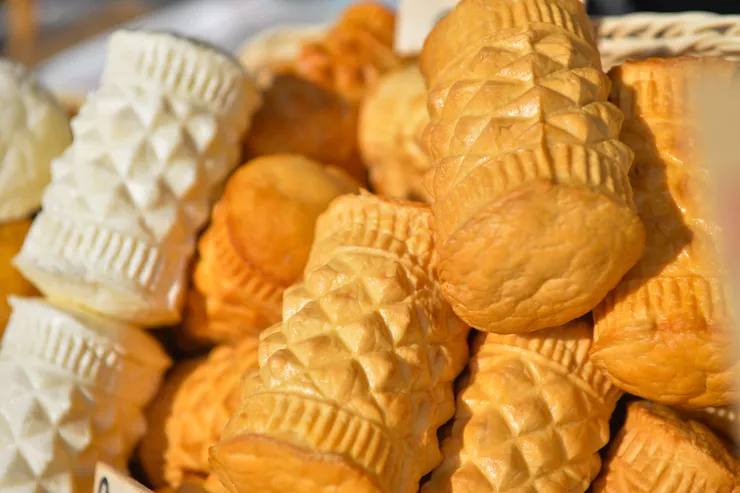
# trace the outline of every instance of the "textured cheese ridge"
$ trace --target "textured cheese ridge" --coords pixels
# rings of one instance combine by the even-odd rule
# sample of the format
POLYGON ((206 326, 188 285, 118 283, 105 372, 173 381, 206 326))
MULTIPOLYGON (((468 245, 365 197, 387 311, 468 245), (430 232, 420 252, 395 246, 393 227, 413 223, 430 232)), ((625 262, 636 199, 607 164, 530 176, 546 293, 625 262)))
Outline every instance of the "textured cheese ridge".
POLYGON ((424 144, 435 165, 424 180, 432 197, 443 294, 461 318, 480 330, 501 333, 523 333, 560 325, 590 311, 638 259, 644 234, 635 210, 628 174, 634 154, 618 139, 624 115, 607 100, 611 83, 601 69, 600 59, 583 5, 575 0, 463 0, 429 33, 419 62, 427 84, 430 121, 423 135, 424 144))
POLYGON ((20 64, 0 58, 0 105, 3 109, 0 119, 0 221, 4 222, 28 217, 41 206, 41 199, 44 189, 51 179, 50 164, 69 144, 72 138, 67 115, 64 109, 46 89, 41 86, 31 73, 20 64))
POLYGON ((627 491, 637 493, 702 493, 706 492, 727 493, 736 493, 740 484, 740 461, 727 450, 726 446, 703 425, 694 421, 684 421, 673 411, 645 402, 635 402, 628 406, 626 422, 608 449, 601 474, 593 486, 594 493, 621 493, 627 491))
POLYGON ((422 489, 422 493, 558 491, 584 492, 598 472, 600 463, 598 452, 609 440, 609 420, 621 393, 587 358, 591 343, 591 325, 582 319, 560 327, 543 330, 531 335, 514 335, 478 334, 470 364, 471 374, 459 397, 451 434, 443 443, 445 462, 433 472, 431 479, 422 489))
POLYGON ((213 113, 228 115, 237 129, 237 133, 243 133, 249 125, 250 113, 257 104, 253 83, 246 75, 238 61, 230 54, 196 40, 169 33, 120 30, 111 35, 108 45, 107 61, 102 77, 103 83, 120 83, 122 79, 128 79, 128 83, 145 85, 152 83, 160 85, 166 92, 191 100, 194 104, 210 106, 213 113))
POLYGON ((188 472, 207 474, 211 471, 208 461, 208 449, 217 443, 226 424, 238 406, 240 395, 240 383, 244 373, 258 366, 257 350, 258 346, 258 338, 247 337, 232 347, 222 346, 211 352, 207 360, 189 376, 181 388, 179 398, 175 400, 171 417, 165 426, 170 442, 166 455, 165 477, 171 485, 177 485, 181 483, 188 472))
POLYGON ((184 296, 185 272, 195 247, 195 233, 205 224, 214 196, 239 160, 241 138, 258 104, 257 91, 236 61, 215 50, 168 34, 122 31, 111 36, 101 87, 88 97, 73 123, 74 143, 52 164, 52 181, 44 193, 43 207, 15 264, 47 296, 138 325, 155 326, 179 321, 184 296))
POLYGON ((199 338, 221 341, 235 340, 250 333, 257 334, 264 328, 276 323, 280 317, 280 307, 284 285, 266 274, 257 266, 241 257, 235 249, 224 216, 221 212, 222 204, 217 204, 213 212, 212 223, 199 242, 200 257, 194 271, 194 284, 204 297, 208 325, 192 335, 199 338))
POLYGON ((137 328, 68 308, 63 310, 39 298, 19 298, 12 295, 9 300, 13 309, 0 349, 0 358, 16 361, 20 364, 31 363, 63 375, 79 383, 112 395, 119 399, 141 405, 152 398, 160 383, 158 378, 172 362, 153 337, 137 328))
POLYGON ((708 206, 710 192, 695 126, 698 85, 709 76, 727 83, 738 74, 736 64, 718 59, 678 58, 627 63, 609 73, 614 83, 612 98, 627 115, 621 138, 637 152, 631 176, 637 210, 646 226, 647 239, 642 258, 594 311, 596 323, 595 362, 609 372, 615 383, 629 392, 657 402, 694 408, 725 405, 738 395, 734 374, 740 362, 726 353, 732 342, 727 301, 726 267, 722 265, 717 249, 721 229, 708 206))
MULTIPOLYGON (((245 378, 241 404, 224 432, 222 442, 212 450, 212 461, 224 485, 248 474, 261 482, 260 472, 242 470, 238 441, 266 439, 312 451, 327 468, 340 456, 355 478, 362 478, 384 492, 415 492, 419 479, 441 461, 436 429, 451 417, 454 409, 452 382, 465 363, 467 354, 466 329, 440 297, 434 274, 435 258, 428 208, 420 204, 397 202, 365 194, 338 198, 318 221, 316 239, 303 281, 285 291, 282 323, 262 333, 260 345, 260 371, 245 378)), ((340 478, 317 476, 316 488, 328 487, 340 478)), ((299 482, 297 475, 284 480, 299 482)))
POLYGON ((146 430, 143 409, 154 394, 170 361, 154 338, 140 329, 70 309, 62 310, 42 300, 11 298, 13 312, 0 351, 0 438, 0 489, 52 493, 74 493, 91 490, 96 464, 101 461, 124 471, 135 446, 146 430))

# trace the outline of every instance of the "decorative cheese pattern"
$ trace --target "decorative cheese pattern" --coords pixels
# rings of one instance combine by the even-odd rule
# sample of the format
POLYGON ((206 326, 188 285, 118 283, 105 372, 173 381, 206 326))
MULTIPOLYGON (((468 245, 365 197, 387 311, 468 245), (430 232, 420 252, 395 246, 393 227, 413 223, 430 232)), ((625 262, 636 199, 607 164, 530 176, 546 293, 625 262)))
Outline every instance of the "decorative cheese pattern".
POLYGON ((592 325, 580 318, 563 326, 525 335, 479 334, 474 345, 468 381, 458 398, 456 414, 451 434, 442 444, 446 462, 435 470, 430 481, 422 489, 422 493, 555 492, 584 493, 599 470, 601 461, 598 452, 609 441, 609 420, 621 393, 610 381, 605 373, 597 369, 589 360, 588 355, 592 342, 592 325))
POLYGON ((626 422, 611 444, 605 456, 602 472, 593 485, 592 492, 600 493, 737 493, 740 485, 740 462, 710 430, 699 422, 682 420, 676 413, 664 407, 646 402, 635 402, 628 405, 626 422))
POLYGON ((628 175, 632 160, 632 151, 618 140, 623 118, 619 109, 606 101, 611 84, 604 73, 585 9, 579 0, 463 0, 439 22, 427 39, 420 62, 429 90, 428 101, 431 121, 424 132, 424 144, 436 164, 426 181, 432 197, 442 292, 461 318, 479 330, 500 333, 523 333, 561 325, 592 310, 638 260, 644 243, 644 230, 635 211, 628 175))
POLYGON ((282 323, 263 333, 260 348, 260 371, 245 378, 241 405, 224 431, 223 439, 212 451, 212 463, 223 484, 233 493, 252 487, 265 492, 302 491, 306 470, 312 470, 317 489, 344 491, 416 492, 419 479, 442 461, 436 430, 453 415, 452 381, 467 361, 467 328, 457 319, 441 297, 435 276, 436 255, 429 225, 430 212, 424 205, 389 201, 366 195, 339 197, 318 221, 315 242, 303 281, 285 292, 282 323), (272 448, 262 455, 263 444, 272 448))
POLYGON ((227 422, 238 406, 240 398, 240 383, 244 372, 258 367, 257 349, 259 340, 255 337, 248 337, 232 346, 226 345, 220 346, 211 351, 207 358, 186 361, 179 364, 168 377, 147 412, 147 423, 149 431, 142 441, 139 451, 141 462, 149 479, 157 486, 166 484, 173 488, 178 488, 184 484, 189 476, 206 476, 211 470, 208 460, 208 449, 217 443, 227 422))
POLYGON ((75 311, 64 311, 41 300, 11 298, 13 310, 0 351, 0 438, 0 490, 46 493, 73 493, 92 490, 95 465, 100 460, 122 470, 126 469, 131 452, 145 430, 143 408, 153 396, 169 363, 168 358, 153 338, 139 329, 75 311))

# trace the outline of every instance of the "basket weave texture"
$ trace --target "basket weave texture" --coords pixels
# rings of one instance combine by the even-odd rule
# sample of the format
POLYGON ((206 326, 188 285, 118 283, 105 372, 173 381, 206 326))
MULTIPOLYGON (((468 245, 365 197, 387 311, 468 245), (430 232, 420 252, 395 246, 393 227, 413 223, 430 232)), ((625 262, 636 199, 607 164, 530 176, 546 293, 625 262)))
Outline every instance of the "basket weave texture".
POLYGON ((691 56, 719 56, 740 61, 740 15, 723 15, 700 12, 689 12, 677 14, 643 13, 609 17, 603 17, 595 19, 604 66, 606 70, 627 60, 642 59, 655 56, 664 57, 691 56))

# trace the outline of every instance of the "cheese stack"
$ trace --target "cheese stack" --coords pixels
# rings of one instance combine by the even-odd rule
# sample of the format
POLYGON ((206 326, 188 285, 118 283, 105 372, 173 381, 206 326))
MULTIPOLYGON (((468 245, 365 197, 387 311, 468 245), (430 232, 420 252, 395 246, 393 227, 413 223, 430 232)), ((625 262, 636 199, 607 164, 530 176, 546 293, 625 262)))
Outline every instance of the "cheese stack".
POLYGON ((599 471, 601 463, 598 451, 609 442, 609 419, 622 392, 612 384, 607 375, 590 362, 588 354, 592 344, 592 323, 582 318, 562 326, 524 335, 478 334, 471 358, 469 380, 458 397, 456 414, 451 436, 442 443, 446 461, 433 474, 431 479, 422 489, 422 493, 555 492, 584 493, 599 471))
POLYGON ((75 310, 65 310, 39 299, 24 299, 12 297, 13 310, 0 351, 0 462, 0 491, 81 492, 91 491, 95 465, 99 460, 125 471, 133 448, 145 431, 143 409, 156 391, 170 361, 155 339, 140 329, 75 310))
POLYGON ((111 36, 101 87, 87 99, 73 123, 74 142, 52 165, 52 181, 43 194, 43 211, 37 216, 15 262, 21 272, 47 296, 50 302, 17 300, 3 347, 3 387, 0 405, 2 444, 2 486, 57 493, 88 491, 97 460, 125 470, 133 447, 145 431, 142 409, 156 392, 168 360, 155 340, 132 325, 153 326, 179 320, 187 268, 194 251, 195 236, 208 217, 213 200, 239 159, 240 141, 256 105, 256 92, 237 61, 214 49, 170 34, 120 31, 111 36))
POLYGON ((225 429, 220 443, 211 450, 211 462, 221 481, 230 492, 251 491, 270 493, 293 491, 335 491, 405 493, 417 492, 419 479, 442 461, 436 430, 454 414, 453 379, 467 362, 467 329, 441 298, 435 276, 436 255, 429 225, 431 214, 425 205, 391 201, 364 194, 338 198, 318 221, 315 241, 303 281, 287 290, 283 302, 283 323, 264 332, 260 343, 260 371, 246 377, 240 406, 225 429))
POLYGON ((341 167, 360 183, 365 183, 366 172, 357 148, 357 133, 359 106, 366 92, 373 87, 382 74, 400 68, 401 60, 393 51, 395 16, 390 9, 378 2, 357 2, 347 7, 332 26, 322 31, 320 36, 305 43, 296 50, 296 56, 287 63, 276 60, 270 78, 270 83, 263 93, 264 104, 255 117, 254 127, 245 140, 246 150, 250 157, 283 153, 299 154, 323 163, 341 167))
POLYGON ((179 321, 184 295, 186 269, 195 249, 195 235, 207 220, 212 201, 240 159, 240 140, 256 107, 257 93, 237 61, 219 51, 170 34, 120 31, 111 35, 101 87, 87 99, 73 123, 74 142, 54 164, 52 182, 44 193, 43 206, 16 261, 19 270, 49 298, 84 307, 115 319, 149 327, 179 321))
POLYGON ((644 230, 635 210, 628 175, 634 153, 618 140, 623 115, 615 106, 607 102, 611 82, 603 71, 588 17, 580 0, 463 0, 438 23, 425 42, 420 63, 429 88, 430 123, 425 132, 425 144, 436 165, 429 182, 433 199, 437 248, 440 256, 439 273, 443 293, 461 318, 476 328, 497 333, 522 333, 560 325, 591 311, 639 259, 644 243, 644 230))

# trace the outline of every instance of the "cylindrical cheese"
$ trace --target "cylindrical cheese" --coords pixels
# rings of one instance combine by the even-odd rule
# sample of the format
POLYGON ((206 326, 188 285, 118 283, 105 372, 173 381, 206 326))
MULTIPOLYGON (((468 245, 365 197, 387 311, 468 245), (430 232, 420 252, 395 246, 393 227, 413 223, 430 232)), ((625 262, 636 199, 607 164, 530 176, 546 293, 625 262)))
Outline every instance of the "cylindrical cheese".
POLYGON ((396 493, 417 492, 419 480, 442 460, 436 430, 454 414, 452 382, 467 361, 467 329, 441 297, 435 275, 436 255, 429 225, 430 211, 425 205, 390 201, 367 195, 338 198, 317 223, 317 235, 303 281, 285 292, 282 323, 263 333, 260 345, 260 371, 245 378, 242 401, 225 430, 221 442, 212 449, 211 461, 224 486, 232 493, 251 490, 269 492, 320 490, 396 493))
POLYGON ((616 384, 628 392, 656 402, 694 408, 726 405, 739 396, 740 382, 736 380, 740 357, 732 353, 734 328, 727 305, 728 272, 718 252, 722 230, 712 210, 712 194, 702 140, 698 134, 698 108, 694 107, 701 80, 717 78, 718 83, 727 84, 740 73, 737 63, 713 58, 681 58, 665 60, 658 59, 627 63, 611 72, 614 87, 612 98, 626 116, 622 139, 634 149, 636 156, 631 178, 638 210, 647 232, 647 240, 643 256, 594 312, 596 323, 594 361, 608 372, 616 384))
POLYGON ((669 409, 657 404, 642 401, 628 404, 626 422, 606 452, 601 473, 593 485, 592 492, 600 493, 738 493, 740 486, 740 460, 729 451, 725 444, 705 426, 695 421, 685 420, 669 409))
POLYGON ((609 442, 609 419, 622 392, 611 383, 606 375, 589 361, 588 354, 592 344, 592 323, 580 318, 563 326, 524 335, 478 334, 474 346, 467 381, 457 400, 457 409, 450 436, 442 443, 446 461, 432 475, 431 479, 422 489, 422 493, 484 493, 555 492, 584 493, 600 469, 599 450, 609 442))
POLYGON ((431 198, 423 185, 423 176, 432 167, 432 162, 421 142, 422 133, 429 121, 426 99, 427 94, 426 85, 417 65, 413 64, 399 71, 392 72, 381 77, 376 88, 366 97, 361 109, 358 139, 361 153, 369 170, 370 183, 378 194, 404 199, 429 202, 431 198))
POLYGON ((188 475, 207 476, 211 470, 208 461, 208 449, 217 443, 228 420, 236 409, 240 398, 240 383, 244 372, 257 367, 257 354, 258 338, 248 337, 232 346, 224 345, 213 349, 206 358, 185 361, 178 364, 168 376, 147 411, 147 432, 140 446, 138 455, 149 480, 156 486, 169 486, 177 489, 187 482, 188 475))
POLYGON ((62 309, 39 299, 13 298, 11 302, 13 309, 0 352, 0 418, 0 490, 58 493, 74 493, 91 491, 96 462, 101 461, 125 472, 132 450, 146 429, 143 409, 155 394, 170 360, 153 337, 140 329, 73 309, 62 309))
POLYGON ((436 164, 429 182, 435 220, 436 242, 440 257, 439 274, 443 293, 461 318, 480 330, 499 333, 522 333, 560 325, 591 311, 639 258, 644 242, 644 230, 635 210, 628 176, 633 152, 618 140, 623 117, 617 108, 606 101, 611 83, 603 72, 589 20, 580 0, 463 0, 439 22, 426 41, 420 62, 429 90, 430 123, 425 132, 425 145, 436 164))
POLYGON ((110 317, 146 327, 178 322, 184 298, 186 269, 195 249, 195 235, 207 220, 212 200, 240 159, 240 141, 257 103, 257 92, 236 60, 214 49, 170 34, 129 31, 118 31, 111 36, 100 88, 88 97, 73 124, 74 142, 53 164, 52 181, 44 194, 42 211, 37 217, 15 265, 48 297, 84 307, 110 317))
POLYGON ((343 194, 357 192, 359 185, 341 171, 327 167, 299 155, 271 155, 249 161, 235 172, 229 180, 222 198, 213 208, 210 225, 198 242, 199 258, 195 265, 193 279, 194 286, 183 327, 183 337, 199 343, 233 343, 247 336, 256 336, 264 329, 279 321, 283 291, 302 275, 313 242, 316 220, 335 198, 343 194))

